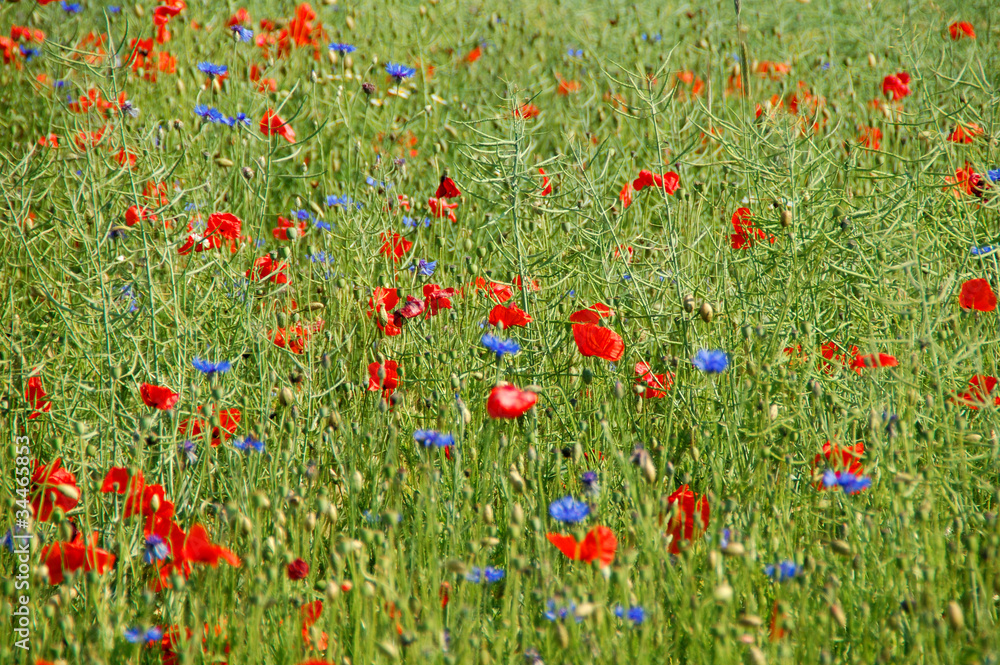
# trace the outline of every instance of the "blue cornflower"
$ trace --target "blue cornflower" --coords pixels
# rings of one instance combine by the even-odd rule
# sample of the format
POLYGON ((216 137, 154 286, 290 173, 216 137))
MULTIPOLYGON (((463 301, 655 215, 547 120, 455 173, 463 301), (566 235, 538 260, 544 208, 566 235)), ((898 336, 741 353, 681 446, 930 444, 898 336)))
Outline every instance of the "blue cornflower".
POLYGON ((361 209, 363 204, 358 202, 354 202, 350 197, 346 195, 338 197, 339 196, 329 195, 326 200, 328 207, 335 207, 339 206, 345 208, 352 206, 359 210, 361 209))
POLYGON ((482 336, 481 343, 489 350, 495 353, 498 360, 507 354, 514 355, 520 351, 520 347, 515 340, 511 339, 503 340, 491 334, 487 333, 482 336))
POLYGON ((219 121, 220 123, 225 125, 229 127, 233 127, 236 123, 236 119, 231 116, 227 117, 223 116, 219 121))
POLYGON ((581 481, 587 493, 592 494, 596 494, 599 492, 598 479, 598 474, 594 471, 585 471, 581 477, 581 481))
POLYGON ((305 221, 310 220, 312 216, 308 211, 304 209, 290 211, 292 212, 290 214, 300 221, 305 221))
POLYGON ((120 294, 119 300, 123 301, 128 300, 129 307, 129 311, 133 312, 137 311, 137 299, 134 293, 132 284, 126 284, 119 287, 120 294))
POLYGON ((404 227, 413 228, 417 228, 422 224, 425 228, 429 228, 431 224, 431 221, 429 217, 425 217, 422 221, 417 219, 404 216, 402 220, 404 227))
POLYGON ((204 104, 197 104, 194 108, 195 114, 201 117, 208 119, 210 116, 213 109, 208 106, 204 104))
POLYGON ((377 188, 384 190, 388 190, 393 187, 393 183, 389 183, 377 180, 370 176, 366 176, 366 182, 370 187, 377 188))
POLYGON ((313 255, 307 255, 313 263, 332 263, 334 258, 323 251, 320 251, 313 255))
POLYGON ((731 533, 730 529, 726 528, 722 530, 720 536, 720 540, 719 544, 720 548, 726 548, 730 541, 731 533))
POLYGON ((56 81, 55 81, 54 85, 55 87, 60 89, 66 86, 66 81, 61 79, 56 81))
POLYGON ((357 50, 356 47, 350 44, 342 43, 332 43, 328 46, 330 50, 341 54, 347 54, 355 52, 357 50))
POLYGON ((484 583, 488 584, 497 582, 504 578, 505 572, 503 569, 487 566, 484 570, 474 566, 471 571, 466 576, 466 580, 476 583, 484 583))
POLYGON ((155 626, 144 631, 137 627, 124 629, 124 635, 127 641, 133 644, 144 644, 150 642, 158 642, 163 637, 163 630, 155 626))
POLYGON ((225 65, 218 65, 208 62, 200 62, 197 66, 198 70, 209 76, 210 78, 227 74, 229 68, 225 65))
POLYGON ((60 3, 61 8, 66 12, 70 14, 78 13, 82 11, 82 7, 80 3, 69 3, 64 0, 60 3))
POLYGON ((257 439, 252 436, 248 436, 242 439, 236 439, 233 444, 235 448, 244 452, 254 451, 260 453, 264 453, 264 442, 257 439))
POLYGON ((28 536, 28 532, 22 528, 16 526, 8 530, 0 540, 0 547, 6 549, 12 553, 14 553, 14 541, 15 537, 28 536))
POLYGON ((785 560, 777 564, 770 564, 765 567, 765 572, 767 576, 779 582, 782 582, 796 577, 801 571, 801 567, 791 560, 785 560))
POLYGON ((209 376, 228 372, 231 368, 231 363, 228 361, 222 361, 214 362, 200 359, 196 356, 192 362, 194 368, 209 376))
POLYGON ((417 73, 415 69, 403 65, 389 62, 385 67, 385 71, 399 82, 400 82, 404 79, 411 77, 417 73))
POLYGON ((121 8, 118 6, 108 6, 107 9, 110 13, 114 14, 118 14, 121 12, 121 8))
POLYGON ((230 27, 234 34, 238 35, 240 41, 246 43, 252 42, 254 34, 252 30, 239 25, 234 25, 230 27))
POLYGON ((249 127, 251 123, 248 116, 244 113, 241 112, 236 115, 235 119, 237 123, 242 123, 249 127))
POLYGON ((630 607, 627 611, 622 605, 617 605, 614 609, 614 613, 617 617, 627 619, 637 626, 642 624, 645 619, 645 610, 640 606, 636 606, 630 607))
POLYGON ((186 461, 190 464, 197 463, 196 445, 192 440, 185 440, 180 447, 185 456, 186 461))
POLYGON ((549 507, 549 513, 551 517, 561 522, 568 523, 577 523, 585 519, 590 513, 590 509, 587 504, 576 500, 571 496, 566 496, 552 502, 549 507))
POLYGON ((578 624, 584 619, 575 615, 576 605, 572 601, 568 605, 558 606, 555 601, 550 599, 546 603, 547 610, 543 613, 543 617, 549 621, 554 622, 557 620, 563 620, 572 613, 578 624))
POLYGON ((432 430, 416 430, 413 435, 414 440, 426 447, 449 447, 455 445, 454 436, 451 434, 445 434, 432 430))
POLYGON ((330 224, 322 220, 318 219, 313 223, 315 227, 329 232, 333 229, 330 224))
POLYGON ((992 182, 996 182, 1000 181, 1000 169, 987 170, 987 175, 988 179, 992 182))
POLYGON ((20 45, 19 49, 26 62, 30 62, 33 58, 40 54, 41 50, 20 45))
POLYGON ((825 472, 822 479, 824 487, 829 488, 840 486, 846 494, 855 494, 869 488, 872 483, 871 478, 863 476, 857 476, 847 471, 836 471, 828 469, 825 472))
POLYGON ((833 67, 831 66, 833 66, 831 62, 822 62, 821 67, 822 71, 827 71, 833 67))
POLYGON ((143 559, 147 564, 151 564, 155 561, 163 561, 170 553, 170 549, 168 545, 160 535, 152 534, 146 537, 143 559))
POLYGON ((416 270, 418 275, 427 276, 431 276, 435 272, 437 261, 427 261, 423 259, 419 259, 417 264, 412 264, 408 267, 411 272, 416 270))
POLYGON ((570 47, 567 52, 568 56, 573 57, 582 58, 584 53, 582 49, 574 49, 570 47))
POLYGON ((728 357, 726 353, 720 350, 707 350, 703 349, 698 351, 692 361, 694 366, 698 369, 708 373, 717 374, 722 372, 728 367, 728 357))
POLYGON ((971 255, 976 256, 988 254, 994 251, 994 246, 984 246, 980 247, 972 246, 970 250, 971 255))

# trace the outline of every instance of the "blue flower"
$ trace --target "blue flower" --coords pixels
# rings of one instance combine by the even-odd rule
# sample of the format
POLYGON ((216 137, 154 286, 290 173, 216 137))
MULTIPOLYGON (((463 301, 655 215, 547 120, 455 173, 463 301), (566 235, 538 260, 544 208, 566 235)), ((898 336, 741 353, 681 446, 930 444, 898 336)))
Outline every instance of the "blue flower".
POLYGON ((720 543, 719 541, 720 548, 726 548, 730 541, 731 533, 730 529, 726 528, 727 529, 723 529, 720 535, 720 543))
POLYGON ((478 583, 484 583, 488 584, 495 583, 504 578, 506 572, 502 569, 487 566, 484 570, 474 566, 471 571, 466 575, 466 579, 471 582, 478 583))
POLYGON ((425 217, 423 220, 419 220, 412 218, 404 216, 402 220, 404 227, 413 228, 417 228, 422 224, 425 228, 429 228, 431 224, 431 221, 429 217, 425 217))
POLYGON ((573 57, 582 58, 584 53, 582 49, 578 49, 574 50, 571 46, 568 50, 568 56, 573 57))
POLYGON ((822 481, 825 488, 841 487, 846 494, 852 495, 869 488, 872 483, 871 478, 863 476, 857 476, 847 471, 836 471, 829 469, 824 472, 822 481))
POLYGON ((482 336, 481 343, 489 350, 495 353, 498 360, 508 354, 512 355, 516 354, 520 351, 520 347, 515 340, 511 339, 503 340, 491 334, 487 333, 482 336))
POLYGON ((290 211, 292 212, 290 214, 300 221, 306 221, 312 218, 312 216, 308 211, 304 209, 290 211))
POLYGON ((121 8, 118 6, 108 6, 107 9, 110 13, 114 14, 118 14, 121 12, 121 8))
POLYGON ((70 14, 78 13, 82 11, 82 7, 80 3, 69 3, 63 0, 60 3, 61 8, 66 12, 70 14))
POLYGON ((599 490, 598 483, 598 474, 594 471, 585 471, 581 477, 581 482, 584 486, 585 490, 590 494, 597 494, 599 490))
POLYGON ((212 109, 206 105, 202 104, 197 104, 194 108, 195 114, 201 117, 205 118, 209 118, 212 109))
POLYGON ((994 251, 994 246, 984 246, 980 247, 972 246, 970 250, 971 255, 976 256, 988 254, 994 251))
POLYGON ((240 122, 244 123, 247 127, 252 126, 248 117, 245 113, 239 112, 235 118, 236 122, 240 122))
POLYGON ((400 82, 404 79, 411 77, 416 73, 415 69, 403 65, 389 62, 385 67, 385 71, 399 82, 400 82))
POLYGON ((30 48, 23 45, 19 46, 20 51, 26 62, 30 62, 33 58, 40 54, 41 51, 38 49, 30 48))
POLYGON ((418 275, 427 276, 432 276, 436 268, 437 261, 427 261, 423 259, 419 259, 417 264, 408 266, 411 272, 416 270, 418 275))
POLYGON ((705 372, 716 374, 721 373, 728 367, 728 357, 726 353, 720 350, 706 350, 702 349, 697 352, 692 362, 695 367, 705 372))
POLYGON ((194 368, 205 374, 210 376, 227 372, 231 369, 231 363, 228 361, 224 361, 212 362, 195 357, 192 362, 194 368))
POLYGON ((831 62, 822 62, 821 67, 822 71, 827 71, 833 67, 831 66, 833 66, 831 62))
POLYGON ((432 430, 416 430, 413 435, 414 440, 426 447, 449 447, 455 445, 454 436, 451 434, 445 434, 432 430))
POLYGON ((137 311, 137 299, 134 293, 132 284, 126 284, 119 287, 120 294, 119 299, 121 301, 128 300, 129 307, 129 311, 133 312, 137 311))
POLYGON ((208 62, 200 62, 197 66, 198 70, 199 70, 207 75, 211 78, 227 74, 229 68, 225 65, 218 65, 208 62))
POLYGON ((263 453, 265 444, 252 436, 248 436, 242 439, 236 439, 233 444, 235 448, 244 452, 254 451, 258 453, 263 453))
POLYGON ((627 619, 637 626, 642 624, 645 619, 645 610, 640 606, 636 606, 630 607, 627 611, 622 605, 617 605, 614 609, 614 613, 617 617, 627 619))
POLYGON ((767 576, 779 582, 782 582, 794 578, 801 572, 801 568, 794 562, 790 560, 783 560, 778 565, 770 564, 765 567, 765 572, 767 576))
POLYGON ((389 183, 376 180, 370 176, 366 176, 366 182, 370 187, 377 188, 384 190, 388 190, 393 187, 393 183, 389 183))
POLYGON ((246 43, 252 42, 254 34, 252 30, 239 25, 234 25, 230 27, 234 33, 238 35, 240 41, 246 43))
POLYGON ((317 219, 314 224, 315 227, 329 232, 333 229, 330 224, 322 220, 317 219))
POLYGON ((585 519, 590 513, 590 509, 587 504, 576 500, 571 496, 566 496, 552 502, 549 507, 549 513, 551 517, 561 522, 568 523, 577 523, 585 519))
POLYGON ((354 201, 349 196, 345 195, 340 197, 332 195, 328 195, 326 201, 328 207, 335 207, 339 206, 345 208, 352 206, 359 210, 362 208, 362 204, 354 201))
POLYGON ((181 450, 184 454, 186 459, 189 464, 193 464, 197 462, 196 445, 192 440, 186 440, 180 446, 181 450))
POLYGON ((163 561, 170 553, 170 549, 168 544, 158 535, 152 534, 146 537, 143 559, 147 564, 151 564, 155 561, 163 561))
POLYGON ((1000 169, 987 170, 987 175, 988 179, 992 182, 996 182, 1000 181, 1000 169))
POLYGON ((325 251, 320 251, 313 255, 307 255, 313 263, 331 263, 334 261, 333 257, 324 252, 325 251))
POLYGON ((331 43, 329 46, 329 50, 342 54, 347 54, 355 52, 357 50, 356 47, 350 44, 342 43, 331 43))
POLYGON ((572 613, 577 623, 581 622, 583 618, 575 615, 576 605, 572 601, 568 605, 558 606, 555 601, 551 599, 547 601, 547 611, 542 614, 544 618, 552 622, 559 620, 563 620, 572 613))
POLYGON ((163 637, 163 629, 154 626, 145 631, 137 627, 124 629, 124 635, 127 641, 133 644, 144 644, 150 642, 158 642, 163 637))

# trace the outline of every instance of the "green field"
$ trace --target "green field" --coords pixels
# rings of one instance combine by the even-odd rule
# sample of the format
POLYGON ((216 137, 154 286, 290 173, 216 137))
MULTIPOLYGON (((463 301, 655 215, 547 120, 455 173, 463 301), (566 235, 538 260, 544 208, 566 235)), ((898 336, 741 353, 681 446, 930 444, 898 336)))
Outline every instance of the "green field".
POLYGON ((166 0, 129 5, 19 1, 0 5, 0 536, 0 663, 459 664, 997 663, 1000 658, 1000 404, 996 292, 1000 285, 1000 29, 995 3, 819 0, 721 3, 344 2, 228 4, 166 0))

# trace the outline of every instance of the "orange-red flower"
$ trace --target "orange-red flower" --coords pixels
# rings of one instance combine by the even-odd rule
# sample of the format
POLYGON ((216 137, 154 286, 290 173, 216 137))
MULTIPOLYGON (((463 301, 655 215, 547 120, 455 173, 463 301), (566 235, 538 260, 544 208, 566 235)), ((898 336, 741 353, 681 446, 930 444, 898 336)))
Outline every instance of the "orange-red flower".
POLYGON ((732 249, 747 249, 751 247, 755 241, 768 239, 772 245, 775 241, 775 236, 769 236, 761 229, 755 228, 752 219, 752 214, 748 208, 742 207, 734 211, 731 221, 735 233, 730 235, 732 249))
POLYGON ((582 323, 572 325, 573 337, 578 349, 582 355, 589 357, 598 357, 613 362, 620 360, 624 353, 624 343, 621 337, 611 329, 590 323, 582 323))
POLYGON ((442 175, 440 181, 439 185, 433 197, 438 199, 447 198, 445 199, 455 198, 461 196, 461 193, 454 181, 446 175, 442 175))
POLYGON ((458 203, 448 203, 446 199, 434 197, 428 198, 428 205, 432 215, 435 218, 446 218, 453 223, 458 221, 454 211, 458 207, 458 203))
POLYGON ((455 288, 442 289, 438 284, 424 284, 423 289, 424 299, 426 303, 427 311, 426 318, 435 315, 442 309, 451 309, 452 305, 450 298, 455 294, 455 288))
POLYGON ((34 460, 30 488, 30 502, 34 519, 41 522, 47 521, 56 507, 61 508, 65 513, 71 510, 79 503, 80 489, 77 485, 75 475, 62 467, 62 458, 57 458, 48 465, 41 465, 38 460, 34 460))
POLYGON ((494 386, 487 400, 487 411, 490 418, 497 419, 513 419, 521 416, 533 407, 537 401, 537 393, 520 389, 512 385, 494 386))
POLYGON ((261 119, 259 127, 262 134, 266 136, 276 135, 280 136, 290 143, 294 143, 296 138, 294 130, 271 109, 267 109, 261 119))
POLYGON ((983 135, 984 131, 978 124, 970 123, 965 125, 961 124, 956 125, 955 129, 947 136, 947 140, 951 142, 963 144, 969 144, 973 142, 976 137, 983 135))
POLYGON ((635 372, 637 385, 641 386, 645 385, 645 389, 641 396, 647 399, 663 398, 666 395, 665 390, 671 390, 673 383, 673 374, 668 372, 664 374, 652 374, 651 369, 649 364, 645 362, 637 362, 634 369, 635 372))
POLYGON ((542 190, 540 193, 541 196, 547 196, 551 194, 553 190, 550 180, 547 176, 543 168, 538 168, 538 172, 542 177, 542 190))
POLYGON ((858 142, 864 147, 875 150, 879 150, 881 146, 881 142, 883 135, 879 128, 871 127, 860 127, 859 130, 858 142))
POLYGON ((383 396, 387 399, 399 385, 398 368, 398 363, 394 360, 386 360, 384 364, 377 362, 373 362, 368 366, 369 376, 369 381, 368 390, 372 392, 382 390, 383 396))
POLYGON ((554 533, 547 533, 546 538, 571 560, 582 561, 589 563, 596 560, 600 562, 601 567, 608 567, 614 560, 617 548, 617 539, 610 528, 603 526, 595 526, 587 534, 582 542, 578 541, 573 536, 554 533))
POLYGON ((268 280, 277 284, 284 284, 288 282, 288 278, 283 272, 288 266, 275 260, 268 254, 255 260, 254 266, 246 271, 245 276, 252 281, 268 280))
POLYGON ((380 253, 387 257, 392 257, 394 262, 398 262, 412 247, 413 243, 407 240, 394 231, 391 236, 386 232, 382 232, 380 237, 383 242, 380 253))
POLYGON ((962 309, 973 310, 987 312, 994 311, 997 306, 997 298, 986 279, 980 278, 965 281, 962 286, 959 296, 959 304, 962 309))
POLYGON ((275 239, 289 241, 288 232, 289 229, 294 228, 298 230, 300 234, 305 232, 307 224, 305 220, 301 221, 297 224, 281 216, 279 216, 277 220, 277 227, 272 230, 272 234, 275 239))
MULTIPOLYGON (((844 471, 856 476, 863 475, 864 470, 860 460, 864 453, 864 442, 859 442, 852 446, 841 446, 827 441, 822 448, 822 453, 817 453, 812 464, 813 477, 825 457, 825 466, 838 471, 844 471)), ((824 484, 820 482, 817 487, 825 488, 824 484)))
POLYGON ((509 307, 502 305, 496 305, 491 311, 489 315, 489 324, 495 326, 502 326, 503 329, 508 329, 515 326, 525 327, 533 320, 531 316, 526 313, 515 304, 511 304, 509 307))
POLYGON ((273 331, 269 331, 267 335, 275 345, 282 348, 286 348, 293 353, 298 354, 302 354, 306 347, 311 336, 321 331, 326 323, 321 318, 310 325, 303 325, 300 323, 284 328, 279 328, 273 331))
POLYGON ((710 508, 707 498, 703 496, 699 497, 690 489, 688 485, 683 485, 668 497, 668 505, 677 506, 678 511, 669 523, 667 533, 671 537, 670 552, 677 554, 680 550, 680 542, 684 540, 692 540, 707 529, 710 517, 710 508))
POLYGON ((154 222, 157 220, 157 216, 149 211, 148 209, 142 206, 132 205, 126 210, 125 219, 126 225, 130 227, 135 225, 141 221, 150 221, 154 222))
POLYGON ((95 571, 102 574, 111 569, 115 561, 115 556, 97 547, 98 533, 94 533, 89 541, 84 542, 82 534, 78 532, 72 542, 57 542, 42 548, 41 559, 48 568, 50 584, 59 584, 64 580, 66 572, 72 572, 81 569, 86 572, 95 571))
POLYGON ((638 177, 632 183, 633 190, 637 192, 648 187, 656 187, 664 190, 668 195, 672 195, 679 186, 679 177, 677 173, 673 172, 667 172, 661 175, 654 174, 650 171, 646 170, 641 170, 638 177))
POLYGON ((514 110, 514 116, 526 119, 534 118, 540 114, 540 109, 532 103, 527 103, 514 110))
POLYGON ((889 97, 893 101, 897 101, 911 94, 909 86, 910 80, 910 75, 904 72, 900 72, 894 75, 888 75, 884 78, 882 86, 883 95, 889 97))
POLYGON ((998 382, 997 377, 982 375, 975 375, 970 379, 968 390, 964 393, 960 393, 956 396, 961 399, 964 404, 973 410, 977 410, 981 407, 989 404, 992 396, 993 405, 1000 406, 1000 395, 996 395, 996 390, 998 382))
POLYGON ((51 402, 44 399, 47 395, 42 386, 41 380, 41 376, 33 376, 28 378, 25 394, 25 399, 31 406, 33 410, 27 419, 32 419, 36 418, 43 413, 47 413, 51 411, 51 402))
POLYGON ((976 39, 976 35, 972 24, 968 22, 963 21, 961 22, 954 22, 948 27, 950 38, 954 41, 964 38, 976 39))
POLYGON ((489 298, 500 304, 505 303, 513 297, 512 290, 510 286, 493 282, 487 283, 483 277, 477 277, 475 284, 476 292, 484 291, 489 298))
POLYGON ((609 307, 603 303, 598 302, 587 308, 579 310, 570 315, 569 321, 572 323, 587 323, 598 324, 604 318, 609 318, 614 316, 614 311, 609 307))
POLYGON ((179 395, 167 387, 146 383, 140 385, 140 395, 144 403, 149 407, 161 410, 169 410, 176 404, 179 399, 179 395))
MULTIPOLYGON (((220 425, 211 429, 211 446, 216 447, 224 441, 229 439, 236 431, 241 418, 241 412, 237 409, 223 409, 218 412, 220 425)), ((205 420, 197 418, 189 418, 182 421, 179 426, 178 433, 182 436, 193 438, 202 434, 208 426, 205 420)))

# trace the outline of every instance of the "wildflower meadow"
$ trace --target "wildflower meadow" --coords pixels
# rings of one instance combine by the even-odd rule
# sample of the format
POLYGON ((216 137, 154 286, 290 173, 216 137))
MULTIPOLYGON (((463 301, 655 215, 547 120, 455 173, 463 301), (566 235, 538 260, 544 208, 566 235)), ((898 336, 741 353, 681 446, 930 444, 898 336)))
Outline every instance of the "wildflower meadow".
POLYGON ((828 0, 677 2, 311 0, 307 2, 15 0, 0 6, 0 663, 116 665, 604 664, 997 663, 1000 658, 1000 329, 996 294, 1000 286, 1000 22, 995 3, 828 0))

